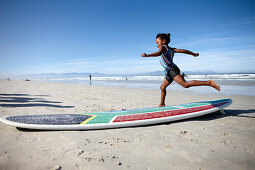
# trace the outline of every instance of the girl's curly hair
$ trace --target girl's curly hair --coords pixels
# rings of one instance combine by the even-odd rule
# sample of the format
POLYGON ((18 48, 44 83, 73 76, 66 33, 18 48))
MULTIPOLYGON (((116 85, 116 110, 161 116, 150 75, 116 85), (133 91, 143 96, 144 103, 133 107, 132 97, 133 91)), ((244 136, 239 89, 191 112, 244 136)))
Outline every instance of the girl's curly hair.
POLYGON ((166 40, 166 43, 169 44, 170 42, 170 38, 171 34, 169 33, 165 34, 167 33, 158 33, 156 37, 156 39, 159 38, 162 40, 166 40))

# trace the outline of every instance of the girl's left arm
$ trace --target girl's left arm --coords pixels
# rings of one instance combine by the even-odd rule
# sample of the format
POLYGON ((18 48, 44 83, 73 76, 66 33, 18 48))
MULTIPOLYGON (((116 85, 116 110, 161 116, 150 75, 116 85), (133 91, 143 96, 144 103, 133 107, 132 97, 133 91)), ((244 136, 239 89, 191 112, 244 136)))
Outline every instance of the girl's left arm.
POLYGON ((192 55, 195 57, 198 57, 199 55, 199 53, 194 53, 188 50, 182 49, 174 49, 176 53, 182 53, 192 55))

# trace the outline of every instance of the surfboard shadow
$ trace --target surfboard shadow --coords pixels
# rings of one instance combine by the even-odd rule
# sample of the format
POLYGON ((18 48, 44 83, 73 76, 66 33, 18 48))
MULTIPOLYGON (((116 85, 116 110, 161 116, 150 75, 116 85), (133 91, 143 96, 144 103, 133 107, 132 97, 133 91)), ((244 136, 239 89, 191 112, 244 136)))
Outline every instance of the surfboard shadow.
POLYGON ((255 109, 241 110, 228 109, 224 109, 224 112, 227 114, 221 114, 220 111, 215 112, 207 115, 204 115, 199 117, 191 118, 194 120, 204 121, 208 121, 222 118, 232 116, 236 117, 240 117, 255 118, 255 116, 249 115, 246 114, 255 113, 255 109))

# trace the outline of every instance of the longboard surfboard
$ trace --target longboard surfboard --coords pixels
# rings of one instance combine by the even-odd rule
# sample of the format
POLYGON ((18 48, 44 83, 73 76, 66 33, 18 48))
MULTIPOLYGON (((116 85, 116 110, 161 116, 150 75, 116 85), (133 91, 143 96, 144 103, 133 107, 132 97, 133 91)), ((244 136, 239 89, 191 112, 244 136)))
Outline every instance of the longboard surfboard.
POLYGON ((191 103, 179 105, 163 107, 149 108, 142 109, 128 110, 105 112, 94 113, 72 114, 59 114, 37 115, 28 115, 8 116, 0 118, 0 121, 9 125, 21 128, 33 129, 46 130, 80 130, 99 129, 116 128, 125 127, 146 125, 155 124, 174 121, 191 118, 204 115, 218 111, 228 106, 232 103, 232 99, 218 99, 220 100, 207 101, 191 103))

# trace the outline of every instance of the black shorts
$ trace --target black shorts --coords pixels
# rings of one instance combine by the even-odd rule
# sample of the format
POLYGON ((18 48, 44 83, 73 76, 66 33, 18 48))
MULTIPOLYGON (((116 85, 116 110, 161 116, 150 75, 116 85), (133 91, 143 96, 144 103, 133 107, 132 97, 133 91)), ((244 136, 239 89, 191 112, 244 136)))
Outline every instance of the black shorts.
POLYGON ((167 72, 166 77, 165 75, 166 80, 170 83, 172 83, 172 82, 174 79, 173 78, 178 75, 180 75, 180 69, 177 67, 171 67, 167 72))

